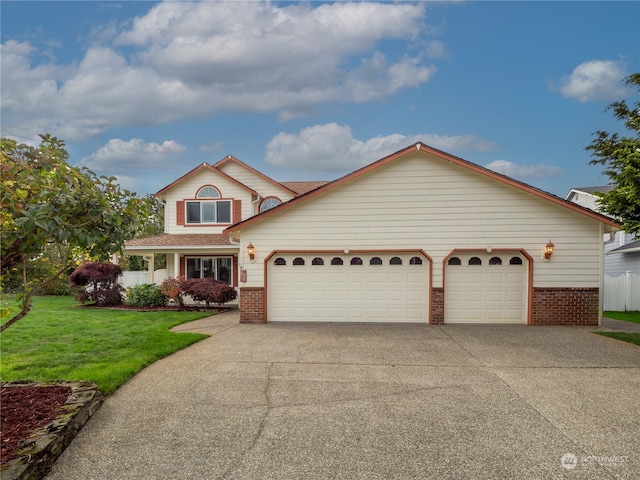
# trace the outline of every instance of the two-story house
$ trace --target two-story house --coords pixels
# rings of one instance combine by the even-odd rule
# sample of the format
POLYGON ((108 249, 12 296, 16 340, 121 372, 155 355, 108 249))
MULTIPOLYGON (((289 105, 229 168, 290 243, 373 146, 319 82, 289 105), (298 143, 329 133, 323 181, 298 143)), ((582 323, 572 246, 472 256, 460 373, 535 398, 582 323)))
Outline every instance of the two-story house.
POLYGON ((202 164, 157 193, 165 201, 166 234, 127 242, 126 253, 144 255, 167 253, 168 276, 214 277, 239 288, 240 322, 295 321, 341 322, 495 323, 597 325, 602 317, 603 236, 620 228, 606 216, 426 145, 417 143, 331 182, 297 184, 277 182, 230 156, 213 165, 202 164))
MULTIPOLYGON (((279 183, 230 155, 213 165, 203 163, 156 193, 165 205, 165 234, 156 236, 131 240, 126 243, 126 254, 143 256, 150 259, 159 254, 167 254, 167 277, 203 278, 208 277, 223 281, 235 287, 239 287, 239 241, 231 235, 222 232, 233 224, 267 210, 320 186, 327 182, 295 182, 279 183)), ((152 282, 160 282, 150 271, 152 282)))

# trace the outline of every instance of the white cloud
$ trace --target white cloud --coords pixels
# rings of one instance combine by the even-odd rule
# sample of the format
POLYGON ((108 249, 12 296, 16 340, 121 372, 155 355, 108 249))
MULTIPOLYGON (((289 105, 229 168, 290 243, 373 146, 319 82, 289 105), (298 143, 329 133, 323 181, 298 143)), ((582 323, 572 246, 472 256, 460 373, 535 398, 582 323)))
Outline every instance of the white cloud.
POLYGON ((520 165, 504 160, 496 160, 486 165, 486 168, 513 178, 523 180, 537 180, 550 178, 564 173, 564 170, 558 167, 544 164, 530 165, 520 165))
MULTIPOLYGON (((409 55, 411 45, 426 29, 425 4, 385 3, 341 3, 327 4, 299 3, 278 5, 267 2, 207 2, 169 2, 158 4, 116 33, 113 24, 94 30, 91 40, 93 44, 80 60, 64 65, 35 63, 38 53, 30 44, 7 41, 2 47, 2 116, 5 133, 36 128, 69 140, 80 140, 95 136, 115 126, 150 125, 231 111, 250 112, 279 112, 281 120, 310 113, 324 102, 360 103, 383 99, 403 89, 418 87, 428 81, 435 72, 435 66, 425 64, 425 54, 409 55), (389 40, 405 42, 407 49, 392 58, 377 51, 381 44, 389 40)), ((444 47, 433 44, 431 50, 436 53, 444 47)))
POLYGON ((430 134, 408 135, 396 134, 374 137, 364 141, 354 139, 351 128, 333 123, 305 128, 297 134, 280 132, 267 144, 265 161, 275 167, 316 172, 347 172, 361 167, 395 152, 417 142, 422 142, 435 148, 451 152, 469 150, 486 151, 496 149, 494 143, 472 135, 444 136, 430 134))
POLYGON ((627 93, 624 85, 623 80, 627 73, 621 62, 606 60, 591 60, 583 63, 577 66, 570 75, 562 78, 559 85, 550 84, 551 90, 559 90, 564 97, 571 98, 583 103, 591 101, 607 101, 618 99, 627 93))
POLYGON ((125 178, 120 175, 121 171, 125 173, 138 169, 161 168, 171 166, 179 155, 186 151, 186 147, 172 140, 168 140, 161 143, 145 142, 137 137, 128 141, 117 139, 111 139, 106 144, 91 155, 81 159, 80 164, 89 168, 99 174, 107 172, 111 175, 115 175, 120 179, 125 178))

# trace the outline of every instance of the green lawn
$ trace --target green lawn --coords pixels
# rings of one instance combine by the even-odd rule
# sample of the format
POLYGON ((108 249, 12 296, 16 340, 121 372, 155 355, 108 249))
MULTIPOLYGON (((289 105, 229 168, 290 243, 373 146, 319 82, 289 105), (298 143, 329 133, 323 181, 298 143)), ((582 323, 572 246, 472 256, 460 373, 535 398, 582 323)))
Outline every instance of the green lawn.
POLYGON ((170 327, 211 315, 203 312, 141 312, 80 307, 72 297, 35 297, 33 309, 27 316, 0 334, 1 361, 0 366, 0 380, 5 381, 28 380, 38 381, 57 380, 85 380, 95 382, 104 394, 111 394, 121 385, 145 367, 172 353, 207 337, 202 334, 169 332, 170 327))
POLYGON ((613 332, 594 332, 594 333, 612 338, 630 343, 637 345, 640 345, 640 333, 613 332))
POLYGON ((604 311, 603 314, 604 317, 613 319, 618 320, 627 321, 640 324, 640 311, 630 311, 626 312, 614 311, 604 311))

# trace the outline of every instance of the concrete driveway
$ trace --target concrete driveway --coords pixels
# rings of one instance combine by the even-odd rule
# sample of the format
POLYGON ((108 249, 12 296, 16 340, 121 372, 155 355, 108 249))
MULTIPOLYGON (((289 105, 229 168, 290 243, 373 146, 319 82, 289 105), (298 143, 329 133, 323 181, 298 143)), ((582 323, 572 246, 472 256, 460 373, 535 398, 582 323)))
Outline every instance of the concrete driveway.
POLYGON ((640 347, 596 335, 589 328, 569 327, 282 324, 240 325, 235 311, 183 325, 178 329, 210 333, 212 337, 151 365, 109 398, 59 459, 48 478, 52 480, 89 479, 450 479, 640 478, 640 347))

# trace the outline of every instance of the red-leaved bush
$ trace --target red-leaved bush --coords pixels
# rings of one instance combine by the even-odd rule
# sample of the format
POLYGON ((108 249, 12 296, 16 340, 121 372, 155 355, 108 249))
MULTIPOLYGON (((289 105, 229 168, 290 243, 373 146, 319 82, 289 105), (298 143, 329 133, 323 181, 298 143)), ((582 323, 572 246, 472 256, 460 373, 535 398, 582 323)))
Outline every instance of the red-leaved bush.
POLYGON ((99 306, 108 306, 119 305, 123 303, 122 293, 123 289, 117 282, 118 277, 122 274, 122 269, 117 265, 106 262, 85 262, 74 270, 69 277, 69 287, 76 289, 76 300, 82 303, 92 302, 99 306))
POLYGON ((181 288, 183 293, 190 296, 197 301, 204 301, 208 309, 210 303, 223 304, 236 299, 237 294, 234 288, 225 282, 208 278, 195 278, 191 279, 186 279, 181 281, 181 288))
POLYGON ((184 277, 176 278, 172 277, 168 277, 162 282, 161 287, 164 294, 168 297, 176 302, 180 307, 184 307, 184 301, 182 289, 182 282, 184 281, 184 277))

